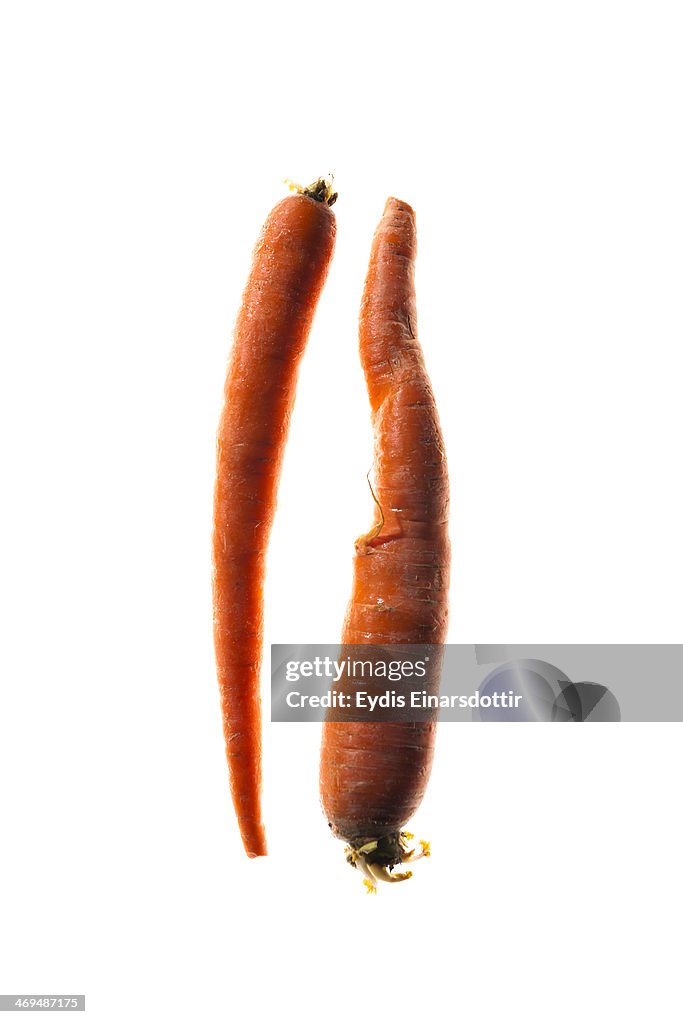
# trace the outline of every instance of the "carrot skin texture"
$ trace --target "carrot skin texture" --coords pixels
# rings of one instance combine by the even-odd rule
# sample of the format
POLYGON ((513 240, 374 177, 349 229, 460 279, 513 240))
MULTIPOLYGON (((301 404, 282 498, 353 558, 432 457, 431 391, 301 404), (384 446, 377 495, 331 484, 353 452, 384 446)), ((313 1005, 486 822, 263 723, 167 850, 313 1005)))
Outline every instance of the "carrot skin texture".
MULTIPOLYGON (((374 238, 360 313, 360 353, 369 395, 375 439, 374 491, 385 520, 378 533, 378 526, 356 542, 353 587, 342 635, 342 644, 441 644, 446 639, 450 557, 448 530, 449 494, 447 466, 436 405, 417 337, 414 279, 416 232, 414 211, 404 202, 390 198, 374 238)), ((323 730, 320 783, 322 807, 335 836, 356 844, 396 834, 414 813, 424 796, 432 764, 436 722, 403 723, 326 721, 323 730)))
POLYGON ((250 857, 267 855, 266 840, 261 814, 261 721, 260 676, 263 634, 263 590, 267 548, 274 515, 278 483, 294 400, 299 365, 334 248, 336 227, 334 214, 327 204, 299 193, 281 200, 269 215, 255 249, 251 271, 236 324, 217 439, 217 467, 214 500, 213 567, 214 639, 231 792, 245 850, 250 857))

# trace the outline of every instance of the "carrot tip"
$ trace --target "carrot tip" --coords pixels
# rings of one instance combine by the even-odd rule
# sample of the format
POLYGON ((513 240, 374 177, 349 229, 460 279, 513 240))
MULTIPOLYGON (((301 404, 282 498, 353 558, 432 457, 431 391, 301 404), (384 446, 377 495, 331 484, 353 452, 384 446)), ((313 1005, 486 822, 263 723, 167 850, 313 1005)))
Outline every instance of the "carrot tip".
POLYGON ((306 186, 299 185, 289 179, 285 179, 285 183, 292 192, 303 195, 330 206, 334 205, 338 197, 338 193, 333 191, 333 175, 331 174, 325 178, 319 178, 310 185, 306 186))
POLYGON ((407 213, 414 217, 415 215, 413 208, 406 202, 395 197, 391 196, 386 200, 384 212, 386 215, 390 212, 400 212, 407 213))

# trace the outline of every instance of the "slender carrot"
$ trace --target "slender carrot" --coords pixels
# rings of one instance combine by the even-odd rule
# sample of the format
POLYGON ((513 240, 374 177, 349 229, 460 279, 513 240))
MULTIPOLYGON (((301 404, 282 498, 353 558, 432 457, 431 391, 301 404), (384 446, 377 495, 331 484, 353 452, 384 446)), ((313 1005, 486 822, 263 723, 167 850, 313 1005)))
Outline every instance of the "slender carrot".
POLYGON ((335 219, 330 207, 336 198, 328 181, 322 180, 282 200, 269 215, 255 249, 253 263, 237 322, 225 388, 225 402, 219 425, 214 510, 213 561, 214 640, 232 797, 245 849, 250 858, 267 854, 265 832, 261 817, 261 728, 260 679, 263 631, 263 588, 267 547, 273 519, 280 471, 294 401, 298 369, 334 248, 335 219))
MULTIPOLYGON (((375 440, 374 487, 377 520, 371 530, 356 541, 353 588, 343 630, 342 644, 441 644, 446 638, 450 553, 448 534, 449 493, 446 459, 435 401, 417 338, 414 278, 416 231, 414 211, 405 203, 390 197, 375 235, 360 313, 360 353, 371 406, 375 440)), ((400 831, 422 801, 431 768, 436 722, 345 722, 325 721, 321 759, 321 801, 332 832, 347 842, 347 859, 364 872, 369 890, 378 878, 394 882, 410 876, 410 872, 391 872, 393 866, 414 858, 406 848, 407 834, 400 831)))

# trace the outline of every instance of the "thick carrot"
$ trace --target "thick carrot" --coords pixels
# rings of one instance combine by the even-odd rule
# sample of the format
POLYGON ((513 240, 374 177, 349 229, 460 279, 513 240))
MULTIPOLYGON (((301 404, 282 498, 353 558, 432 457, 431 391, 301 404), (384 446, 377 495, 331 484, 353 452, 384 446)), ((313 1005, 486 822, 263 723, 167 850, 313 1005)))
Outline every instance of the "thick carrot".
POLYGON ((267 854, 261 812, 261 722, 260 677, 263 631, 263 592, 266 552, 273 519, 279 475, 294 401, 298 369, 333 251, 336 227, 330 206, 336 198, 328 182, 321 179, 314 185, 282 200, 269 215, 255 249, 253 263, 237 322, 225 388, 225 401, 218 432, 213 545, 214 639, 232 797, 245 849, 250 858, 267 854))
MULTIPOLYGON (((371 530, 356 541, 353 588, 343 629, 342 644, 441 644, 446 638, 450 553, 448 534, 449 493, 446 458, 435 402, 417 336, 414 277, 416 231, 414 211, 405 203, 390 197, 375 235, 360 313, 360 354, 368 390, 374 426, 376 522, 371 530)), ((364 871, 369 889, 379 877, 393 882, 409 876, 410 872, 390 872, 394 866, 411 858, 402 829, 423 798, 431 768, 436 722, 381 722, 329 720, 324 724, 321 763, 321 801, 332 832, 347 842, 347 860, 364 871)))

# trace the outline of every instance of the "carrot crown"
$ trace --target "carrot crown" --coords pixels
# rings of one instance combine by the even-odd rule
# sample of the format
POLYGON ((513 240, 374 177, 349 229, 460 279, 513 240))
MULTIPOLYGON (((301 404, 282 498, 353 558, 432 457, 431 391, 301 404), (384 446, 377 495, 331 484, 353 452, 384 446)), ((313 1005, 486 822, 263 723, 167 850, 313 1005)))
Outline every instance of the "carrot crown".
POLYGON ((331 175, 327 178, 319 178, 309 186, 303 186, 295 183, 288 179, 285 182, 289 187, 291 191, 307 196, 318 202, 331 206, 335 203, 338 197, 338 193, 333 191, 333 176, 331 175))

